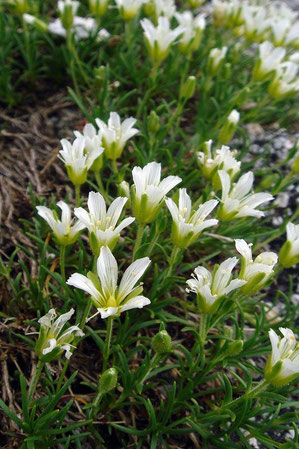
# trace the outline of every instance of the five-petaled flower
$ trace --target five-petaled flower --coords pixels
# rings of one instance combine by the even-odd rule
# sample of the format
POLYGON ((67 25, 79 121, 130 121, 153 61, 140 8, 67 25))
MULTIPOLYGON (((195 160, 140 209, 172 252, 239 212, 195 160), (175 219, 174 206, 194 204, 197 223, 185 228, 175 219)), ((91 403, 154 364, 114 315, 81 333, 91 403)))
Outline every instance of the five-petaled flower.
POLYGON ((217 200, 210 200, 200 205, 197 210, 192 210, 192 203, 186 189, 179 189, 179 202, 177 206, 173 200, 168 197, 165 202, 173 218, 172 231, 172 240, 175 246, 182 248, 186 248, 195 242, 201 232, 207 228, 217 224, 219 220, 213 219, 206 220, 206 218, 213 210, 217 206, 218 202, 217 200))
POLYGON ((273 386, 282 386, 287 384, 296 378, 299 374, 299 352, 298 343, 296 343, 296 339, 292 330, 287 328, 278 328, 283 335, 283 339, 279 337, 274 330, 270 329, 269 334, 272 347, 272 352, 266 364, 265 371, 265 377, 273 386))
POLYGON ((100 247, 107 246, 112 250, 115 246, 120 236, 120 233, 125 227, 130 225, 135 219, 134 217, 128 217, 123 220, 117 225, 119 219, 125 204, 127 202, 127 198, 123 197, 119 197, 114 200, 107 210, 105 201, 103 197, 100 193, 90 192, 87 205, 88 205, 89 212, 82 208, 75 208, 74 212, 80 223, 88 229, 91 248, 94 254, 98 257, 100 247))
POLYGON ((69 206, 64 201, 60 201, 56 204, 62 211, 61 220, 58 219, 56 212, 44 206, 37 206, 36 208, 40 216, 48 223, 60 245, 64 246, 67 245, 73 244, 77 239, 81 230, 83 230, 86 226, 78 221, 72 225, 71 210, 69 206))
POLYGON ((227 259, 219 265, 215 265, 214 269, 212 273, 204 267, 200 266, 196 267, 192 275, 192 279, 187 280, 188 287, 185 291, 189 292, 193 292, 197 294, 197 302, 198 308, 201 313, 207 313, 212 314, 216 312, 223 298, 229 294, 232 291, 245 285, 247 281, 239 279, 232 279, 232 271, 239 260, 235 257, 227 259))
POLYGON ((120 157, 127 141, 139 132, 138 128, 133 128, 134 124, 136 123, 136 119, 131 117, 126 119, 121 123, 120 116, 115 112, 111 112, 108 122, 108 125, 103 121, 97 117, 96 122, 102 136, 102 144, 105 150, 105 154, 108 159, 115 160, 120 157))
POLYGON ((71 343, 75 336, 84 336, 84 334, 80 328, 76 325, 71 326, 63 331, 63 329, 74 313, 74 309, 72 309, 68 312, 59 316, 55 321, 56 315, 55 309, 51 308, 47 314, 39 319, 40 327, 39 337, 36 344, 35 351, 42 362, 47 362, 59 358, 64 350, 66 358, 68 359, 72 356, 71 348, 74 347, 71 343))
POLYGON ((241 176, 241 178, 231 187, 231 180, 229 174, 223 170, 218 171, 222 187, 222 194, 221 203, 217 211, 219 220, 228 221, 248 216, 259 217, 264 216, 264 212, 257 210, 255 208, 265 202, 273 200, 273 196, 271 194, 262 192, 250 194, 249 191, 251 190, 254 180, 254 176, 252 172, 249 172, 241 176))
POLYGON ((134 184, 131 189, 132 211, 137 220, 141 223, 150 223, 156 218, 162 206, 166 194, 175 186, 183 180, 177 176, 169 176, 161 181, 161 163, 151 162, 143 168, 139 167, 134 167, 132 173, 134 184))
POLYGON ((142 308, 150 303, 149 299, 141 295, 143 288, 141 284, 135 287, 136 284, 150 264, 150 259, 146 257, 137 260, 130 265, 126 270, 119 285, 117 285, 118 271, 118 265, 116 260, 108 247, 102 247, 97 262, 97 276, 91 272, 88 273, 87 277, 79 273, 75 273, 68 279, 67 284, 85 291, 90 295, 93 303, 98 310, 102 318, 106 318, 112 315, 118 315, 122 312, 135 308, 142 308))

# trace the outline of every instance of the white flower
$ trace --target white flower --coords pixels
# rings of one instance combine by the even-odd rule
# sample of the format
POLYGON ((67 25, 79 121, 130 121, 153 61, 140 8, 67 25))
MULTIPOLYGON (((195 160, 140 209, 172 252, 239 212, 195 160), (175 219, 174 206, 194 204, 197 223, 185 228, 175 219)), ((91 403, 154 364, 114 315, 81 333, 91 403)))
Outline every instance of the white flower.
POLYGON ((267 31, 270 27, 270 22, 266 8, 262 8, 258 6, 253 6, 247 5, 242 7, 241 14, 242 19, 244 23, 243 25, 244 29, 244 33, 247 39, 252 40, 257 40, 259 41, 264 40, 267 31))
POLYGON ((299 89, 299 82, 297 76, 297 72, 298 68, 297 64, 290 61, 288 61, 280 64, 277 70, 276 76, 270 84, 269 89, 269 94, 276 99, 280 99, 293 94, 297 93, 299 89))
POLYGON ((222 0, 213 0, 213 16, 214 22, 216 26, 223 26, 232 27, 239 24, 241 11, 241 4, 239 0, 235 0, 227 1, 223 2, 222 0))
POLYGON ((115 0, 122 17, 126 20, 129 20, 133 18, 138 14, 140 9, 142 6, 146 1, 147 0, 115 0))
POLYGON ((213 219, 206 220, 206 218, 213 210, 217 206, 218 202, 217 200, 211 200, 200 205, 197 210, 192 211, 192 207, 191 200, 186 189, 179 189, 179 203, 177 208, 177 206, 172 199, 167 198, 165 202, 173 218, 172 233, 172 241, 177 247, 186 248, 194 242, 202 231, 207 228, 217 224, 219 220, 213 219))
POLYGON ((220 149, 214 150, 214 154, 212 156, 211 148, 212 144, 212 140, 208 140, 210 141, 205 142, 204 148, 205 152, 198 152, 198 158, 199 162, 202 166, 202 171, 205 178, 209 179, 213 178, 213 184, 219 188, 219 178, 216 170, 222 170, 226 171, 233 180, 240 170, 241 162, 237 161, 235 157, 237 154, 236 150, 231 151, 230 147, 222 145, 220 149))
POLYGON ((287 51, 283 48, 274 48, 270 42, 266 41, 259 45, 259 57, 257 61, 253 70, 253 74, 254 78, 258 81, 262 81, 272 72, 277 70, 287 51))
MULTIPOLYGON (((104 150, 102 146, 102 137, 101 132, 98 134, 95 128, 91 123, 87 123, 84 127, 82 133, 76 130, 75 129, 74 133, 76 137, 84 137, 85 141, 85 147, 84 149, 86 154, 92 154, 96 150, 101 149, 102 154, 104 150)), ((102 159, 101 154, 95 161, 91 167, 91 170, 95 171, 99 171, 102 166, 102 159)))
POLYGON ((175 15, 176 9, 175 3, 174 0, 153 0, 156 18, 159 18, 160 16, 164 16, 170 19, 175 15))
POLYGON ((289 222, 286 227, 287 233, 287 240, 282 247, 279 253, 279 261, 282 266, 286 268, 289 268, 299 263, 299 225, 292 224, 294 223, 289 222))
POLYGON ((137 120, 131 117, 126 119, 121 123, 119 115, 115 112, 111 112, 110 117, 108 121, 108 127, 105 122, 97 118, 96 121, 102 135, 102 143, 105 149, 105 153, 108 158, 114 160, 120 157, 125 145, 128 140, 139 132, 139 130, 133 127, 137 120))
POLYGON ((242 267, 239 276, 239 278, 247 281, 247 283, 242 289, 242 293, 247 294, 254 294, 264 286, 266 282, 274 273, 273 269, 277 262, 278 257, 275 253, 271 252, 264 252, 258 255, 253 262, 251 247, 242 239, 235 239, 235 245, 237 250, 242 256, 242 267))
POLYGON ((156 218, 162 206, 165 195, 173 188, 183 180, 176 176, 169 176, 161 181, 161 163, 151 162, 143 168, 139 167, 134 167, 132 173, 134 184, 131 191, 132 195, 132 206, 133 214, 140 223, 150 223, 156 218))
POLYGON ((252 172, 249 172, 241 176, 241 178, 231 188, 231 181, 227 172, 220 170, 218 172, 222 187, 222 193, 221 204, 218 209, 218 217, 220 220, 227 221, 249 216, 260 217, 264 216, 264 212, 257 210, 255 208, 265 202, 273 200, 273 196, 268 193, 262 193, 250 194, 249 192, 253 186, 254 176, 252 172))
POLYGON ((211 75, 215 75, 218 71, 226 55, 227 51, 227 47, 222 47, 221 49, 215 48, 211 49, 208 60, 208 65, 207 69, 208 71, 211 75))
POLYGON ((187 292, 193 292, 197 294, 198 307, 200 312, 205 313, 215 313, 217 310, 223 297, 228 295, 232 291, 246 284, 246 280, 234 279, 232 281, 232 271, 238 261, 237 257, 233 257, 226 260, 219 265, 216 265, 212 273, 202 266, 195 268, 192 279, 187 280, 187 284, 189 288, 186 289, 187 292))
MULTIPOLYGON (((95 20, 91 18, 84 18, 79 16, 75 16, 73 20, 71 31, 74 35, 74 39, 77 41, 88 38, 89 36, 94 35, 97 31, 96 40, 101 41, 109 37, 110 35, 106 29, 104 28, 97 32, 98 26, 95 20)), ((48 30, 52 33, 66 38, 67 33, 65 28, 64 28, 60 19, 56 19, 48 25, 48 30)))
POLYGON ((119 286, 117 286, 118 270, 118 265, 115 259, 108 247, 102 247, 97 263, 97 270, 98 276, 90 272, 88 277, 78 273, 73 274, 66 283, 83 290, 90 295, 94 304, 103 319, 109 316, 119 314, 124 311, 136 308, 141 308, 151 303, 149 299, 140 295, 142 288, 141 284, 135 288, 135 285, 144 273, 150 263, 150 259, 147 257, 137 260, 130 265, 124 273, 119 286))
POLYGON ((101 246, 109 246, 109 248, 113 249, 120 236, 120 232, 126 227, 130 225, 136 218, 130 217, 126 218, 117 225, 124 206, 127 201, 127 198, 119 197, 114 200, 107 210, 104 198, 100 193, 90 192, 88 198, 88 207, 89 213, 81 207, 79 208, 75 208, 75 214, 81 224, 88 228, 91 247, 95 255, 98 255, 101 246))
POLYGON ((295 379, 299 374, 299 350, 297 342, 296 344, 296 339, 292 330, 287 328, 278 328, 283 335, 283 339, 279 337, 274 330, 270 329, 269 334, 272 347, 272 352, 267 362, 265 369, 265 379, 275 386, 283 386, 295 379))
POLYGON ((175 16, 180 26, 184 27, 184 31, 179 41, 179 48, 184 52, 190 51, 194 51, 198 49, 202 35, 206 25, 206 21, 204 15, 197 15, 195 18, 190 11, 186 11, 182 13, 176 13, 175 16))
POLYGON ((69 206, 64 201, 60 201, 56 204, 62 211, 61 220, 59 220, 56 213, 50 209, 44 206, 37 206, 36 208, 39 214, 48 224, 52 230, 60 245, 69 245, 75 242, 77 239, 81 230, 83 230, 86 226, 78 221, 72 226, 71 210, 69 206))
POLYGON ((144 31, 145 41, 147 45, 152 61, 156 64, 160 64, 167 56, 169 52, 171 45, 179 35, 183 33, 184 29, 183 27, 179 26, 173 30, 170 29, 170 25, 168 17, 158 17, 158 25, 156 28, 150 20, 146 19, 141 20, 141 25, 144 31))
POLYGON ((55 321, 57 315, 53 308, 44 316, 37 321, 41 324, 39 336, 36 344, 35 351, 41 360, 41 361, 46 362, 56 359, 65 351, 66 358, 68 359, 72 356, 71 347, 75 347, 70 344, 74 338, 74 336, 84 336, 84 334, 78 326, 74 325, 63 331, 64 326, 74 313, 74 309, 72 309, 68 312, 59 316, 55 321))
POLYGON ((103 148, 101 147, 94 148, 91 152, 86 154, 85 149, 86 143, 84 137, 81 136, 76 138, 72 144, 68 141, 66 139, 62 139, 61 142, 63 149, 59 151, 60 155, 60 158, 65 164, 69 178, 73 183, 74 185, 78 185, 82 184, 86 181, 87 177, 87 173, 95 161, 103 152, 103 148))

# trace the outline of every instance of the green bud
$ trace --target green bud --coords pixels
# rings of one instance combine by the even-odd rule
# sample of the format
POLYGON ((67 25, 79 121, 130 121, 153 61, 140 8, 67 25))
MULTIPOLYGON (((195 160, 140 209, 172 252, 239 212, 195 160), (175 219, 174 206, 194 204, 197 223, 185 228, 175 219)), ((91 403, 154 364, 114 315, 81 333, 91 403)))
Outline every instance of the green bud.
POLYGON ((186 81, 185 81, 181 87, 179 97, 181 102, 184 102, 193 97, 195 91, 196 83, 196 77, 194 76, 189 76, 186 81))
POLYGON ((237 110, 233 110, 229 115, 226 120, 225 124, 224 124, 219 133, 219 138, 218 136, 219 143, 223 144, 227 144, 232 138, 234 134, 240 118, 240 114, 237 110))
POLYGON ((14 9, 16 13, 21 15, 27 13, 29 10, 29 4, 28 0, 13 0, 11 3, 11 4, 14 9))
POLYGON ((106 78, 106 67, 103 65, 101 65, 101 66, 94 69, 94 74, 95 84, 97 87, 101 87, 104 85, 106 78))
POLYGON ((149 115, 148 114, 147 121, 147 127, 149 132, 153 134, 155 134, 159 131, 160 127, 160 124, 159 117, 153 109, 149 115))
POLYGON ((111 368, 104 371, 99 380, 98 389, 98 393, 102 395, 108 392, 116 387, 117 381, 117 372, 115 368, 111 368))
POLYGON ((243 347, 243 341, 241 340, 237 340, 228 344, 226 352, 227 357, 228 356, 233 356, 237 355, 242 351, 243 347))
POLYGON ((89 0, 89 8, 92 14, 97 17, 100 17, 104 15, 107 9, 108 4, 108 0, 89 0))
POLYGON ((171 338, 166 330, 160 330, 155 336, 152 341, 152 346, 155 352, 162 355, 171 352, 172 346, 171 338))
POLYGON ((234 99, 233 103, 236 107, 240 107, 241 106, 246 102, 250 92, 250 88, 246 87, 243 88, 243 89, 239 91, 239 92, 234 99))
POLYGON ((279 261, 281 265, 285 268, 289 268, 296 265, 299 261, 299 254, 298 254, 291 249, 293 249, 293 245, 291 241, 287 240, 283 245, 279 252, 279 261))

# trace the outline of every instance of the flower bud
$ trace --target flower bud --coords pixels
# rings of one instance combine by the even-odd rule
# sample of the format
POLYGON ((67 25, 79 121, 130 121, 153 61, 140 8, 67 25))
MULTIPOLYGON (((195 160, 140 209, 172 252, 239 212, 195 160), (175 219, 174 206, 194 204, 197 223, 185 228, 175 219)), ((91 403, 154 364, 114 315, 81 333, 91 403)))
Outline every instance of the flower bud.
POLYGON ((226 355, 229 356, 233 356, 237 355, 242 351, 243 347, 243 341, 241 340, 235 340, 237 341, 230 342, 227 347, 226 351, 226 355))
POLYGON ((101 66, 94 69, 94 73, 95 85, 98 87, 103 87, 104 83, 105 85, 106 75, 106 67, 103 65, 101 65, 101 66))
POLYGON ((232 138, 235 132, 238 123, 240 118, 240 115, 238 111, 234 109, 229 115, 225 123, 220 131, 218 140, 221 144, 225 144, 229 142, 232 138))
POLYGON ((109 0, 89 0, 89 8, 92 14, 96 17, 100 17, 104 15, 107 9, 108 1, 109 0))
POLYGON ((98 389, 98 393, 102 395, 108 392, 116 387, 117 381, 117 372, 115 368, 111 368, 104 371, 99 380, 98 389))
POLYGON ((78 1, 70 0, 59 0, 58 3, 58 9, 60 14, 61 20, 63 26, 66 30, 70 30, 72 28, 75 15, 79 6, 79 2, 78 1))
POLYGON ((196 83, 196 78, 193 76, 189 76, 186 81, 185 81, 181 87, 180 92, 179 99, 180 97, 180 102, 183 103, 187 101, 189 99, 193 97, 195 89, 196 83))
POLYGON ((166 330, 162 330, 156 334, 152 341, 152 346, 155 352, 160 355, 166 354, 170 352, 171 352, 172 346, 171 338, 166 330))
POLYGON ((149 115, 148 114, 147 121, 147 127, 148 131, 152 134, 156 134, 159 130, 160 128, 160 124, 159 117, 153 109, 149 115))
POLYGON ((14 10, 16 13, 21 15, 24 14, 29 11, 29 4, 28 0, 12 0, 11 4, 14 9, 14 10))
POLYGON ((273 173, 263 177, 263 178, 258 186, 262 189, 269 189, 275 185, 278 180, 279 176, 278 173, 273 173))

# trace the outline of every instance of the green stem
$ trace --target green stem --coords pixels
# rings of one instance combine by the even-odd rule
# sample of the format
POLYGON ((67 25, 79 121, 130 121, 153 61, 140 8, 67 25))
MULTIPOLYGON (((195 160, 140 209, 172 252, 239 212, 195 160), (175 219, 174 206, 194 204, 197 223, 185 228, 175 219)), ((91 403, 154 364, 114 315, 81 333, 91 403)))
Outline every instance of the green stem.
POLYGON ((143 376, 142 379, 137 383, 142 385, 145 381, 152 370, 158 363, 160 361, 161 357, 162 356, 156 353, 152 359, 149 364, 149 367, 147 371, 143 376))
MULTIPOLYGON (((73 58, 71 58, 70 63, 70 69, 74 87, 76 93, 79 98, 81 98, 81 95, 77 80, 76 74, 74 66, 74 62, 73 58)), ((68 29, 67 32, 67 47, 69 51, 70 54, 72 54, 72 36, 71 29, 68 29)))
POLYGON ((23 13, 21 16, 21 20, 23 29, 24 37, 26 52, 26 56, 28 56, 24 59, 27 59, 27 63, 29 72, 31 73, 32 71, 31 54, 31 50, 27 25, 26 21, 24 19, 23 13))
POLYGON ((109 204, 111 203, 109 198, 106 192, 102 182, 101 176, 99 171, 96 171, 94 172, 95 176, 100 192, 104 198, 107 204, 109 204))
POLYGON ((30 382, 28 394, 28 403, 30 406, 31 401, 36 390, 37 384, 42 371, 42 369, 44 365, 44 363, 39 360, 36 366, 35 365, 33 376, 30 382))
POLYGON ((65 285, 66 280, 65 271, 65 255, 66 247, 65 245, 61 245, 60 248, 60 264, 62 280, 65 285))
POLYGON ((294 175, 291 171, 287 176, 282 179, 278 186, 274 189, 273 189, 271 193, 274 195, 275 195, 282 191, 282 190, 288 183, 293 177, 294 175))
POLYGON ((67 32, 67 42, 68 48, 75 61, 77 65, 82 78, 85 83, 89 88, 90 86, 90 84, 88 76, 85 72, 84 67, 83 69, 82 63, 80 59, 76 50, 76 48, 73 44, 72 38, 72 34, 71 29, 68 29, 67 32))
POLYGON ((75 187, 76 201, 76 207, 79 207, 81 202, 80 193, 80 185, 76 185, 75 187))
POLYGON ((140 119, 141 116, 149 98, 151 94, 155 89, 158 70, 158 65, 154 63, 151 70, 150 77, 150 81, 151 85, 148 88, 137 110, 136 119, 140 119))
POLYGON ((113 323, 113 317, 109 315, 108 319, 106 337, 105 344, 103 354, 103 367, 102 372, 104 372, 107 368, 107 363, 109 358, 110 350, 111 339, 112 335, 113 323))
POLYGON ((174 266, 177 259, 177 257, 181 249, 175 246, 174 245, 170 258, 169 263, 169 267, 165 278, 166 278, 170 277, 173 271, 174 266))
POLYGON ((153 239, 152 239, 147 251, 147 255, 149 258, 159 238, 160 234, 160 232, 156 230, 156 231, 153 239))
POLYGON ((200 341, 202 345, 203 346, 204 346, 208 330, 207 327, 208 316, 206 313, 202 313, 200 316, 200 322, 199 331, 200 341))
POLYGON ((259 393, 268 385, 268 381, 264 379, 261 381, 253 388, 247 393, 246 393, 242 396, 224 405, 220 408, 224 409, 233 407, 238 404, 244 400, 254 399, 253 398, 259 393))
POLYGON ((133 251, 133 260, 135 260, 136 255, 141 245, 143 232, 145 227, 145 224, 143 223, 139 223, 137 233, 136 240, 133 251))

